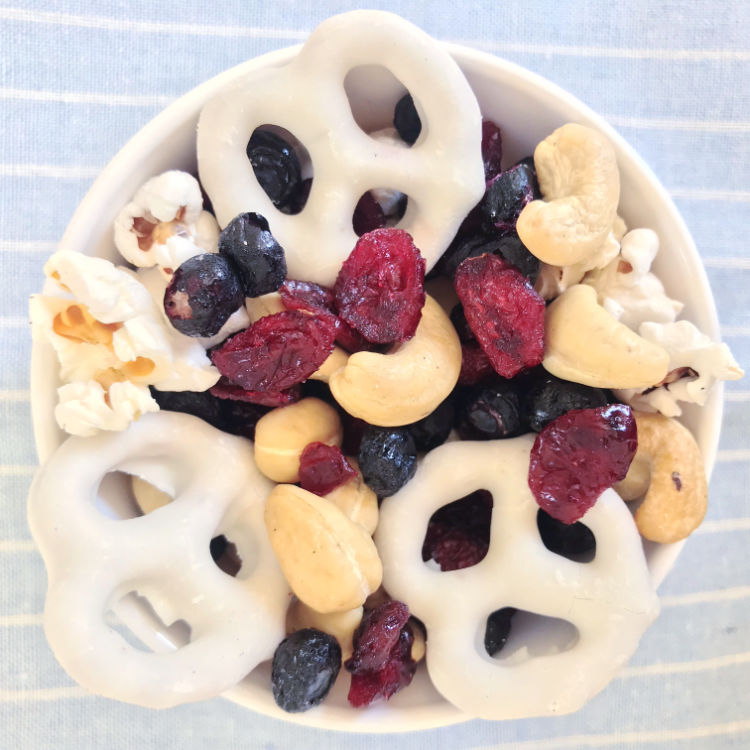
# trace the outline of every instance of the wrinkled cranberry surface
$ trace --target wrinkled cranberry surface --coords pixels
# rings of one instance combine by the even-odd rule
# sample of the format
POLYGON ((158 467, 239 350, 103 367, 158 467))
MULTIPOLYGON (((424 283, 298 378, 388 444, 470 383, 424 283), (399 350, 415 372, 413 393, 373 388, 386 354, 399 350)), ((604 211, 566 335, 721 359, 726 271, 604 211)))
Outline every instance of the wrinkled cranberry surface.
POLYGON ((637 432, 635 420, 630 407, 622 404, 611 404, 601 407, 570 411, 551 422, 537 435, 531 452, 528 480, 529 486, 540 507, 556 520, 569 524, 577 522, 596 501, 603 491, 624 478, 637 449, 637 432))
POLYGON ((222 399, 244 402, 271 407, 285 406, 299 401, 301 397, 301 391, 298 384, 282 391, 250 391, 234 384, 223 377, 208 390, 212 395, 222 399))
POLYGON ((302 488, 319 496, 323 496, 355 477, 357 473, 337 446, 333 446, 320 442, 314 442, 307 445, 300 456, 299 483, 302 488))

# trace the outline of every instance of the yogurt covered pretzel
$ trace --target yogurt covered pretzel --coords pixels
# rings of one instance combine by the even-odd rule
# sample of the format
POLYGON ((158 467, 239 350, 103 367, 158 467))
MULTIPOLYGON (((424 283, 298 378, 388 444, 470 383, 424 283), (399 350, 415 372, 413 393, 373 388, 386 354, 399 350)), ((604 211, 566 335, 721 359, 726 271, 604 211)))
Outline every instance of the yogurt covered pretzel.
POLYGON ((85 688, 104 696, 156 708, 212 697, 237 683, 260 662, 269 658, 283 635, 289 591, 268 542, 263 522, 263 504, 272 484, 256 470, 249 441, 225 434, 190 415, 161 412, 143 416, 125 431, 88 438, 70 437, 51 457, 36 477, 29 498, 29 521, 50 575, 45 614, 45 633, 61 665, 85 688), (144 653, 130 645, 104 622, 104 613, 133 590, 146 597, 165 624, 184 619, 192 630, 188 644, 168 653, 144 653), (175 499, 145 516, 125 520, 108 517, 96 507, 100 481, 114 470, 141 476, 175 499), (212 536, 229 533, 244 564, 236 579, 221 572, 208 551, 212 536), (65 502, 60 502, 60 486, 65 485, 65 502))
POLYGON ((456 63, 440 45, 418 28, 388 12, 356 11, 327 20, 315 29, 296 57, 286 66, 249 73, 203 107, 198 127, 197 150, 201 183, 211 199, 221 227, 243 211, 261 212, 285 251, 289 276, 332 286, 340 267, 357 241, 351 218, 360 195, 373 188, 393 188, 409 196, 408 208, 399 226, 410 233, 431 268, 447 247, 465 214, 479 201, 485 189, 481 150, 481 117, 477 101, 456 63), (375 64, 385 66, 409 89, 422 121, 422 133, 413 147, 378 140, 363 132, 354 120, 344 87, 345 75, 355 67, 375 64), (287 129, 309 150, 314 173, 310 195, 304 208, 298 216, 278 212, 259 184, 244 151, 252 131, 266 123, 287 129), (461 116, 445 117, 447 111, 461 116))
POLYGON ((527 480, 531 435, 500 441, 447 443, 426 456, 414 478, 394 496, 384 500, 375 537, 383 564, 383 584, 393 597, 408 602, 412 613, 424 622, 428 632, 427 667, 433 684, 446 699, 471 716, 495 720, 568 713, 576 710, 605 686, 636 649, 640 637, 658 614, 658 601, 652 587, 639 536, 627 507, 613 490, 606 490, 582 520, 595 535, 597 545, 595 559, 587 564, 570 561, 544 548, 537 527, 538 506, 529 490, 527 480), (480 488, 491 491, 494 502, 489 551, 477 566, 442 573, 427 566, 421 559, 422 538, 432 513, 443 505, 480 488), (570 649, 523 660, 514 657, 492 659, 482 646, 485 624, 492 611, 508 606, 571 622, 578 629, 578 639, 570 649))

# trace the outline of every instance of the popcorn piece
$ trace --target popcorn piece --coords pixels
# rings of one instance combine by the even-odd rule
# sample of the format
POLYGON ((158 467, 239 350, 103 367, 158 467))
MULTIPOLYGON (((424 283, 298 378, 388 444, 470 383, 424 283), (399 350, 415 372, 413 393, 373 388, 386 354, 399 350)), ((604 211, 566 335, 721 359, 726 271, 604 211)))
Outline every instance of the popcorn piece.
POLYGON ((151 179, 140 188, 131 202, 126 205, 115 220, 114 239, 119 252, 130 262, 139 267, 158 266, 167 277, 187 259, 202 252, 217 252, 219 230, 215 218, 208 212, 202 210, 203 201, 199 185, 196 179, 186 172, 171 170, 151 179))
POLYGON ((137 419, 144 413, 159 410, 159 406, 151 396, 148 387, 136 385, 130 381, 114 382, 106 389, 98 382, 92 380, 85 382, 79 381, 66 384, 58 389, 59 402, 55 410, 55 418, 62 429, 69 434, 88 437, 94 435, 100 430, 120 431, 125 429, 129 423, 137 419))
POLYGON ((631 389, 615 391, 616 396, 635 408, 646 411, 657 411, 668 417, 680 416, 682 411, 677 401, 704 405, 710 390, 717 380, 735 380, 741 378, 744 374, 725 343, 715 343, 688 321, 662 323, 646 322, 640 325, 639 332, 642 337, 663 347, 670 355, 668 375, 663 382, 643 391, 631 389))
POLYGON ((616 319, 636 331, 643 322, 672 323, 683 308, 683 304, 667 297, 662 283, 650 270, 659 248, 659 238, 651 229, 639 228, 629 232, 624 236, 619 256, 603 268, 589 272, 582 281, 596 289, 600 304, 616 319))

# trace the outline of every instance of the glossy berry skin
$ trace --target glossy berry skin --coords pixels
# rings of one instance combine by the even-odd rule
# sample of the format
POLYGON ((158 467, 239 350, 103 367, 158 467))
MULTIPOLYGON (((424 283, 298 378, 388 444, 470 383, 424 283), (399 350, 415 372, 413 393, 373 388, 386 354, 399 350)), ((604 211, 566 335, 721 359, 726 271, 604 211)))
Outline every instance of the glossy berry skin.
POLYGON ((245 149, 258 182, 275 206, 280 209, 294 203, 296 195, 301 191, 302 184, 300 163, 294 150, 284 139, 272 132, 256 130, 252 135, 245 149))
POLYGON ((238 277, 232 264, 223 256, 213 253, 205 253, 189 258, 176 269, 164 293, 164 310, 171 323, 179 332, 192 337, 203 337, 212 336, 218 332, 227 320, 244 303, 244 296, 238 277))
POLYGON ((529 426, 535 432, 539 432, 548 424, 558 417, 572 410, 592 408, 604 406, 610 401, 607 391, 560 379, 540 368, 529 380, 524 397, 524 409, 529 426))
POLYGON ((509 607, 505 607, 493 612, 487 619, 484 641, 485 649, 489 656, 493 656, 503 648, 507 642, 511 628, 511 620, 517 609, 509 607))
POLYGON ((459 434, 464 440, 488 440, 508 438, 521 434, 525 429, 518 386, 515 382, 495 378, 490 383, 471 389, 466 389, 459 400, 457 423, 459 434))
POLYGON ((255 297, 278 290, 286 277, 287 269, 284 251, 270 232, 268 223, 264 217, 257 213, 247 212, 237 216, 221 231, 218 245, 220 254, 229 259, 235 268, 246 297, 255 297))
POLYGON ((534 172, 525 163, 521 163, 501 173, 490 182, 480 205, 482 214, 486 221, 501 230, 509 230, 514 228, 518 217, 524 206, 540 195, 534 172))
POLYGON ((526 247, 520 239, 514 229, 501 235, 498 240, 496 253, 508 263, 514 267, 533 284, 537 279, 540 269, 540 262, 526 247))
POLYGON ((383 428, 369 425, 364 431, 360 443, 358 458, 359 468, 365 482, 379 497, 386 497, 394 494, 413 477, 417 467, 417 449, 413 438, 407 428, 383 428))
POLYGON ((419 421, 407 426, 414 440, 418 451, 428 452, 444 443, 452 429, 455 417, 455 410, 452 400, 449 398, 442 402, 431 414, 419 421))
POLYGON ((412 145, 417 139, 421 131, 421 121, 418 114, 411 95, 407 93, 397 102, 394 113, 394 119, 393 123, 399 135, 407 144, 412 145))
POLYGON ((305 711, 321 703, 334 683, 341 667, 341 649, 337 641, 333 636, 312 628, 306 628, 293 633, 279 644, 273 656, 271 674, 271 686, 274 699, 278 706, 285 711, 293 713, 305 711))
POLYGON ((540 508, 537 514, 537 526, 543 543, 547 549, 568 559, 578 562, 589 562, 594 559, 596 548, 596 539, 590 529, 581 522, 577 522, 569 525, 557 520, 540 508))
POLYGON ((484 119, 482 123, 482 140, 481 147, 485 176, 485 180, 489 181, 501 172, 502 148, 502 137, 500 128, 492 121, 484 119))

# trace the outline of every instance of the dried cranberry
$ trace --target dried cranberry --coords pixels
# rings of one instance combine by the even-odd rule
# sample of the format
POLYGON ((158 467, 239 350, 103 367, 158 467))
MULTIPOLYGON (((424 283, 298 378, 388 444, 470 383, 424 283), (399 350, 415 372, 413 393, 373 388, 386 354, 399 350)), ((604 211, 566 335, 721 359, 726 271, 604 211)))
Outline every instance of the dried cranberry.
POLYGON ((459 303, 454 306, 450 313, 450 319, 462 343, 476 341, 475 337, 469 326, 464 313, 462 305, 459 303))
POLYGON ((543 299, 535 292, 526 278, 516 269, 496 256, 487 254, 476 258, 468 258, 460 264, 456 272, 455 287, 463 307, 468 324, 497 372, 504 377, 511 378, 523 369, 540 364, 544 353, 544 321, 545 305, 543 299))
POLYGON ((370 342, 383 344, 408 340, 413 336, 421 317, 421 311, 425 301, 424 286, 425 261, 408 233, 400 229, 384 228, 363 235, 341 268, 334 287, 334 294, 340 317, 356 329, 370 342))
POLYGON ((287 279, 282 284, 279 291, 284 308, 292 310, 302 310, 310 312, 328 312, 333 314, 334 308, 334 298, 331 290, 311 282, 287 279))
POLYGON ((462 357, 461 368, 458 380, 458 385, 476 385, 489 377, 495 373, 492 363, 487 355, 481 347, 475 342, 462 343, 462 357))
POLYGON ((622 404, 611 404, 601 407, 569 411, 548 424, 537 436, 531 451, 528 481, 531 490, 541 508, 554 518, 568 525, 578 521, 595 502, 603 491, 624 478, 637 448, 637 434, 635 421, 630 407, 622 404))
POLYGON ((302 382, 318 369, 332 351, 336 329, 335 321, 331 315, 313 315, 301 311, 291 310, 263 317, 248 328, 233 336, 211 354, 212 361, 219 371, 233 383, 251 391, 282 391, 302 382))
POLYGON ((314 442, 307 445, 300 456, 299 479, 300 486, 304 489, 317 495, 324 496, 346 482, 356 477, 357 473, 337 446, 333 446, 320 442, 314 442))
POLYGON ((300 400, 302 394, 298 384, 282 391, 250 391, 232 383, 225 378, 221 378, 214 386, 209 389, 210 393, 218 398, 244 402, 271 407, 276 407, 291 404, 300 400))
POLYGON ((502 144, 501 129, 493 122, 484 118, 482 125, 482 138, 481 149, 484 166, 485 180, 489 181, 501 172, 502 144))
POLYGON ((385 214, 382 208, 372 194, 368 191, 362 195, 354 210, 353 217, 353 228, 355 233, 360 237, 366 233, 385 226, 386 222, 385 214))

